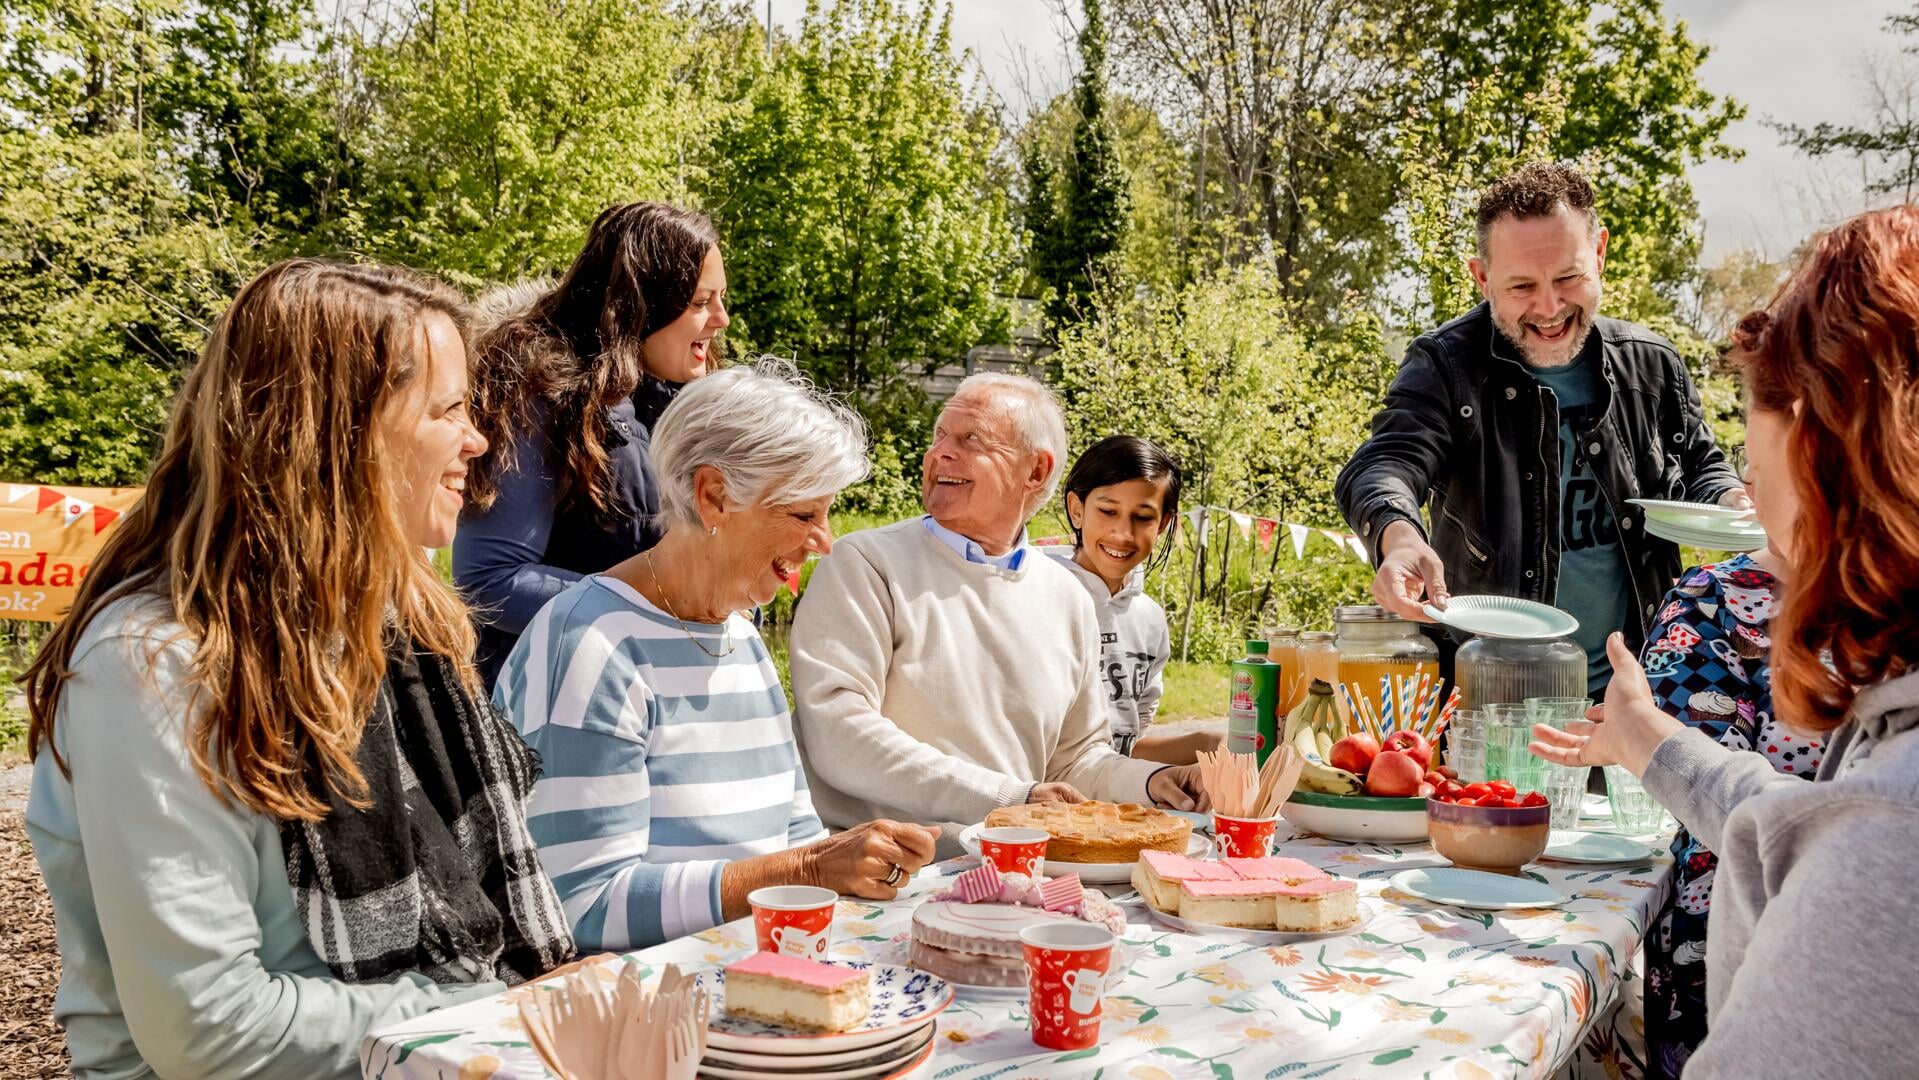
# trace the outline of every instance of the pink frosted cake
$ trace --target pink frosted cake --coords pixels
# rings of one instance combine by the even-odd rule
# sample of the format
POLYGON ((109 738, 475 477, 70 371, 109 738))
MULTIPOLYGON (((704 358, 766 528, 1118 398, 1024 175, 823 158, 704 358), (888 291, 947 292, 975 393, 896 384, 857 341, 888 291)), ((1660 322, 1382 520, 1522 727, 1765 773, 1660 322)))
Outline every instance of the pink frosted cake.
POLYGON ((1105 926, 1117 935, 1125 931, 1124 915, 1101 893, 1083 889, 1074 875, 1037 882, 1022 874, 1003 874, 989 865, 962 873, 954 887, 927 900, 915 911, 912 923, 911 965, 956 983, 975 986, 1018 987, 1026 984, 1026 972, 1019 932, 1029 925, 1056 920, 1081 920, 1105 926))
POLYGON ((727 1012, 771 1023, 819 1031, 841 1032, 862 1024, 869 1015, 870 975, 864 971, 771 952, 758 952, 725 968, 725 1007, 727 1012))
POLYGON ((1281 857, 1266 857, 1253 859, 1227 858, 1218 863, 1245 880, 1301 881, 1326 879, 1330 876, 1324 871, 1301 860, 1281 857))
POLYGON ((1285 885, 1278 881, 1241 879, 1228 881, 1183 881, 1180 885, 1179 916, 1191 922, 1251 929, 1274 929, 1274 899, 1285 885))
POLYGON ((1152 906, 1172 914, 1180 911, 1180 885, 1189 881, 1238 881, 1240 876, 1221 862, 1201 862, 1179 854, 1150 850, 1142 852, 1134 867, 1130 882, 1152 906))
POLYGON ((1275 928, 1294 931, 1319 931, 1334 930, 1356 924, 1359 918, 1355 883, 1350 880, 1328 876, 1319 878, 1284 883, 1274 899, 1275 928))
POLYGON ((1206 862, 1160 852, 1146 852, 1135 866, 1132 882, 1153 908, 1193 922, 1242 928, 1305 932, 1332 930, 1358 922, 1355 883, 1331 875, 1301 860, 1279 857, 1206 862))

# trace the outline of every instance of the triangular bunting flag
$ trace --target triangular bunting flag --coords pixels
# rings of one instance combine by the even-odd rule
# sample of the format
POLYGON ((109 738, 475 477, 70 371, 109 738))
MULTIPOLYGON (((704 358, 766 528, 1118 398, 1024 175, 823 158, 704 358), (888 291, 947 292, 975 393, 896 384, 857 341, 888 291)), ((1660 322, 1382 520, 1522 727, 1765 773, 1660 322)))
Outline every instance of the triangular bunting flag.
POLYGON ((1176 516, 1169 527, 1169 540, 1177 548, 1183 549, 1185 545, 1185 531, 1183 518, 1176 516))
POLYGON ((1243 539, 1250 538, 1253 522, 1251 516, 1243 513, 1231 512, 1229 515, 1243 539))
POLYGON ((1261 518, 1256 521, 1257 539, 1262 550, 1270 551, 1273 547, 1276 531, 1279 523, 1273 520, 1261 518))
POLYGON ((797 597, 801 580, 801 570, 797 568, 783 579, 785 586, 793 595, 797 597))
POLYGON ((70 526, 83 517, 90 515, 94 508, 93 504, 85 500, 74 498, 69 498, 64 501, 63 508, 63 526, 70 526))
POLYGON ((58 492, 42 485, 38 490, 38 497, 36 505, 36 512, 43 511, 62 502, 63 496, 58 492))
POLYGON ((97 535, 121 516, 121 512, 107 507, 95 506, 92 511, 93 521, 93 531, 97 535))
POLYGON ((1070 542, 1070 538, 1065 536, 1050 536, 1037 539, 1032 542, 1034 546, 1067 546, 1070 542))
POLYGON ((7 484, 7 503, 11 505, 21 502, 36 492, 38 485, 29 485, 7 484))
POLYGON ((1286 526, 1289 531, 1296 559, 1303 558, 1304 547, 1309 537, 1310 529, 1304 525, 1290 524, 1286 526))
POLYGON ((1347 540, 1351 548, 1360 560, 1365 563, 1370 563, 1370 554, 1364 541, 1356 536, 1347 536, 1347 540))
POLYGON ((1333 530, 1325 529, 1320 529, 1319 531, 1322 536, 1331 542, 1337 547, 1343 549, 1347 546, 1345 536, 1333 530))

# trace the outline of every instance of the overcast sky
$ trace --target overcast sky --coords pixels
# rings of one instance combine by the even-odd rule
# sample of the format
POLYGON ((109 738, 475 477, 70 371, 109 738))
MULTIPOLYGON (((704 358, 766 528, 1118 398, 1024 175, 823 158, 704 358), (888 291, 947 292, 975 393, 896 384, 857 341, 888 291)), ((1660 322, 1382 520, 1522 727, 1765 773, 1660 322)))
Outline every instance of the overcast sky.
MULTIPOLYGON (((1708 87, 1746 103, 1750 117, 1731 131, 1731 141, 1747 151, 1743 160, 1696 165, 1691 177, 1706 220, 1708 260, 1737 247, 1758 247, 1775 258, 1785 255, 1800 238, 1838 213, 1858 209, 1847 167, 1813 166, 1784 147, 1762 120, 1769 118, 1801 124, 1863 120, 1855 69, 1862 53, 1891 51, 1881 23, 1887 14, 1912 8, 1912 0, 1665 0, 1668 10, 1687 21, 1695 38, 1713 47, 1702 76, 1708 87)), ((1052 16, 1050 0, 958 0, 954 6, 954 43, 975 52, 992 87, 1018 110, 1025 93, 1048 94, 1064 86, 1068 70, 1061 27, 1052 16)), ((805 8, 805 0, 772 0, 773 17, 782 24, 794 21, 805 8)))

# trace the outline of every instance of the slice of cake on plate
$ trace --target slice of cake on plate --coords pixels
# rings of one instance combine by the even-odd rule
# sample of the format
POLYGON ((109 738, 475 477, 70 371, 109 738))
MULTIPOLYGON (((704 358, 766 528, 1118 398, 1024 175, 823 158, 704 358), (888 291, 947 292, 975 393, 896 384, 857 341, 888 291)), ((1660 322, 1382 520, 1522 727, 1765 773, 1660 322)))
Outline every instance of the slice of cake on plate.
POLYGON ((1161 911, 1177 915, 1181 910, 1181 883, 1189 881, 1230 881, 1242 878, 1222 863, 1198 861, 1184 855, 1155 850, 1142 851, 1134 867, 1131 882, 1148 904, 1161 911))
POLYGON ((1223 866, 1241 879, 1289 882, 1327 879, 1330 875, 1326 872, 1299 859, 1269 856, 1260 858, 1226 858, 1215 865, 1223 866))
POLYGON ((724 968, 725 1005, 727 1012, 768 1023, 826 1032, 844 1032, 866 1021, 870 1011, 870 979, 869 972, 771 952, 759 952, 724 968))
POLYGON ((1280 881, 1236 880, 1187 880, 1180 883, 1179 916, 1191 922, 1248 929, 1274 929, 1275 899, 1287 886, 1280 881))
POLYGON ((1352 880, 1322 875, 1321 878, 1283 883, 1274 900, 1274 925, 1279 930, 1305 932, 1333 930, 1356 924, 1359 918, 1356 886, 1352 880))

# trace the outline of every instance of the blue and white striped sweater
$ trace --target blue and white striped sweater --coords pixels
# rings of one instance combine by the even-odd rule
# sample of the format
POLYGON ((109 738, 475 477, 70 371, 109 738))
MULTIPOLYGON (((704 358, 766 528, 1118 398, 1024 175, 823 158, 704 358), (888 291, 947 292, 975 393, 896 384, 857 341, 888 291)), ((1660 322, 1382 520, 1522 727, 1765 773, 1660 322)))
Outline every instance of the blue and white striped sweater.
MULTIPOLYGON (((528 806, 531 833, 568 913, 581 950, 640 948, 711 927, 721 921, 720 876, 725 862, 784 850, 825 836, 800 768, 787 701, 763 641, 748 620, 734 614, 727 629, 737 648, 723 659, 710 656, 671 618, 618 579, 594 575, 577 583, 542 607, 512 650, 495 686, 495 700, 542 759, 542 772, 528 806)), ((687 624, 708 650, 721 650, 720 626, 687 624)))

